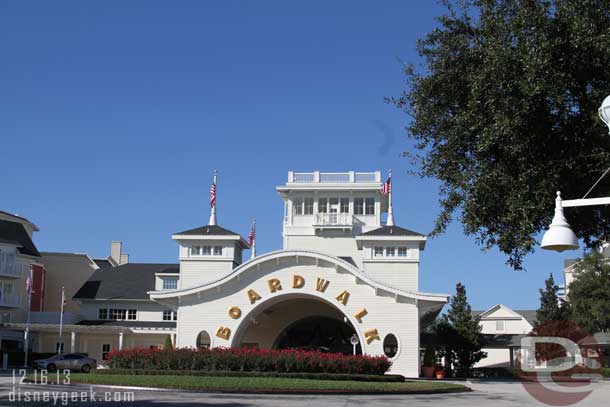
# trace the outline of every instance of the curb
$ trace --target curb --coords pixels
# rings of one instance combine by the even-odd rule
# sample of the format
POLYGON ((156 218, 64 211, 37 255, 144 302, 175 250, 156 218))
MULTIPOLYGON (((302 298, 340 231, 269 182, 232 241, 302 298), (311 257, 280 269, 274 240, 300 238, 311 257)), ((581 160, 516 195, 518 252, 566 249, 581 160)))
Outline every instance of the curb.
MULTIPOLYGON (((92 388, 99 388, 127 390, 133 390, 157 392, 174 392, 178 391, 186 393, 213 394, 263 394, 286 395, 384 395, 417 395, 450 394, 474 392, 470 387, 466 387, 458 389, 449 389, 441 391, 427 390, 399 391, 361 391, 357 390, 353 391, 333 390, 324 391, 316 390, 295 390, 293 391, 281 389, 219 389, 199 390, 193 389, 171 388, 146 387, 136 386, 110 385, 78 382, 74 382, 67 385, 53 383, 49 383, 48 386, 59 387, 92 388)), ((25 380, 29 384, 35 384, 30 380, 25 380)))

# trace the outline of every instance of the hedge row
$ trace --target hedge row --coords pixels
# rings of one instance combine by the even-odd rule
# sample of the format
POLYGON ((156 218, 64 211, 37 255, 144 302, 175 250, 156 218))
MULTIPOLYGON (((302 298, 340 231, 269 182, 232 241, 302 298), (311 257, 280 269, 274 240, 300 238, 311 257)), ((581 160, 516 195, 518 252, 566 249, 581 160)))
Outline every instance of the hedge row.
POLYGON ((404 376, 395 374, 381 375, 348 374, 332 373, 305 373, 257 372, 233 371, 198 371, 180 370, 168 372, 167 370, 143 369, 101 369, 96 371, 96 374, 111 375, 145 375, 152 376, 161 375, 184 376, 211 377, 271 377, 300 379, 323 380, 355 381, 374 382, 401 382, 405 381, 404 376))
POLYGON ((387 372, 391 365, 391 361, 384 356, 346 355, 334 353, 326 353, 315 351, 291 350, 266 350, 238 348, 215 348, 209 349, 203 348, 197 349, 184 348, 180 349, 129 349, 110 352, 108 364, 111 368, 124 369, 137 369, 203 371, 234 371, 300 373, 329 373, 381 375, 387 372))

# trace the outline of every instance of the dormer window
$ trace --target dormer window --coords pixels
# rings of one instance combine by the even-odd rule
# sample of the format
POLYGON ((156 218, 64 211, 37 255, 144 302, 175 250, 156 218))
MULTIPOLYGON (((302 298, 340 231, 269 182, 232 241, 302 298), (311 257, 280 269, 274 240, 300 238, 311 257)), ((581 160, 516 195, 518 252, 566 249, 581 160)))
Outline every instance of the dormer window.
POLYGON ((163 277, 162 289, 166 290, 173 289, 177 289, 178 283, 178 278, 176 277, 163 277))

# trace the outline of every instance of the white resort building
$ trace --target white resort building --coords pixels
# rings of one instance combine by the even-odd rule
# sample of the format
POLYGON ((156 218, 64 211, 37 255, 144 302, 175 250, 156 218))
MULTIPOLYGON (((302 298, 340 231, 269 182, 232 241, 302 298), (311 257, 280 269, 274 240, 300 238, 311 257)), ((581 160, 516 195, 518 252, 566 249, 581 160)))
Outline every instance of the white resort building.
MULTIPOLYGON (((284 203, 283 226, 283 248, 256 256, 254 246, 244 262, 244 252, 254 243, 222 227, 216 219, 215 190, 208 224, 174 234, 171 238, 178 244, 178 264, 154 264, 132 263, 121 251, 120 243, 114 243, 108 259, 96 260, 79 254, 43 253, 41 259, 48 280, 53 278, 84 279, 83 285, 65 290, 70 312, 65 314, 62 337, 58 336, 58 310, 31 312, 31 350, 38 352, 53 352, 57 350, 84 352, 101 361, 110 350, 131 347, 162 346, 168 334, 178 347, 210 346, 215 347, 301 348, 373 355, 386 355, 393 360, 392 372, 411 377, 420 376, 420 331, 434 319, 448 300, 448 295, 419 292, 419 260, 426 243, 425 235, 394 225, 390 180, 383 183, 380 172, 315 173, 288 172, 288 181, 276 189, 284 203), (59 261, 81 262, 81 275, 66 276, 67 268, 58 266, 59 261)), ((25 331, 24 320, 2 323, 4 331, 25 331)))

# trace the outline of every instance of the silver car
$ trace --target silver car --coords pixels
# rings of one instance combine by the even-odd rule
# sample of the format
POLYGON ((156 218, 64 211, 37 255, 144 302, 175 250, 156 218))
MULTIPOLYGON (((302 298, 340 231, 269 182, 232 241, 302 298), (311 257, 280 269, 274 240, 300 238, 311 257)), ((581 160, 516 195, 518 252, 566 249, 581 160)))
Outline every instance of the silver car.
POLYGON ((87 373, 96 368, 97 364, 96 360, 85 355, 77 353, 72 353, 57 355, 44 359, 35 360, 33 364, 36 369, 45 369, 50 372, 67 369, 70 370, 77 370, 84 373, 87 373))

